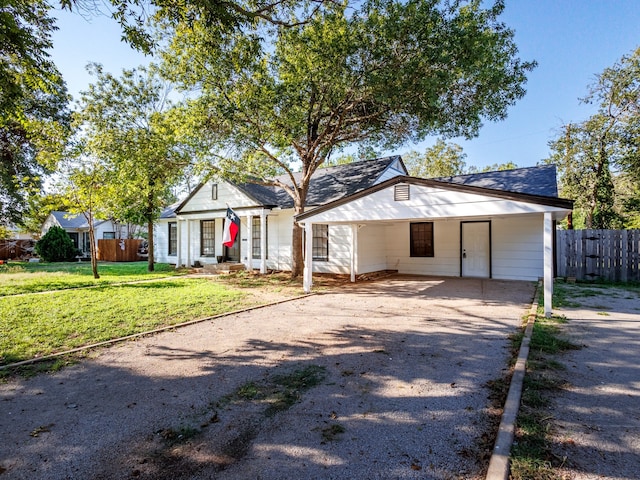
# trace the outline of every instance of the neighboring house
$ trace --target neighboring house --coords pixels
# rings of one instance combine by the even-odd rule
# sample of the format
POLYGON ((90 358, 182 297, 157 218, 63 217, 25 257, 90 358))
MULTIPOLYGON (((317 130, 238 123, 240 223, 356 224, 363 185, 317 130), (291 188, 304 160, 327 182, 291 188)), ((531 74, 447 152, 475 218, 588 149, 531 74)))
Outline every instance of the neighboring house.
POLYGON ((410 178, 400 157, 395 156, 317 170, 311 181, 305 212, 294 219, 292 199, 281 189, 251 184, 235 184, 219 179, 204 183, 182 202, 165 210, 157 226, 155 249, 158 261, 184 265, 215 262, 222 259, 244 263, 248 268, 289 270, 291 265, 292 224, 295 220, 305 228, 305 291, 311 289, 311 272, 348 273, 354 281, 356 275, 384 270, 410 274, 472 277, 523 280, 537 280, 544 276, 546 286, 553 277, 553 236, 555 222, 565 217, 572 209, 572 201, 558 198, 555 166, 543 166, 434 179, 410 178), (240 239, 232 249, 222 246, 222 234, 227 204, 241 217, 240 239))
MULTIPOLYGON (((42 227, 42 236, 53 226, 58 226, 63 228, 70 236, 75 246, 86 256, 90 256, 89 224, 83 214, 71 214, 67 212, 59 211, 54 211, 49 214, 42 227)), ((111 220, 94 220, 94 233, 96 241, 102 239, 114 239, 127 238, 127 226, 111 220)))

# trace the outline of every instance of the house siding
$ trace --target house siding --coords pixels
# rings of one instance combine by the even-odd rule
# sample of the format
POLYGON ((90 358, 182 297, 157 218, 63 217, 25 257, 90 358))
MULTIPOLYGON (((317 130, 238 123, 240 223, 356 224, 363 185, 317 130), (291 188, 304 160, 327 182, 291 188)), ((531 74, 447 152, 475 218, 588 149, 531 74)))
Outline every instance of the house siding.
POLYGON ((410 257, 410 222, 404 222, 395 224, 386 228, 385 235, 387 246, 387 268, 406 274, 453 276, 458 276, 460 270, 459 265, 460 237, 458 221, 434 221, 434 257, 410 257))
POLYGON ((543 276, 543 214, 537 215, 504 217, 496 219, 492 223, 492 277, 498 279, 532 280, 536 281, 543 276))
POLYGON ((357 273, 361 274, 385 270, 389 268, 386 252, 387 248, 387 241, 384 240, 387 235, 385 225, 364 225, 358 232, 358 262, 357 273))

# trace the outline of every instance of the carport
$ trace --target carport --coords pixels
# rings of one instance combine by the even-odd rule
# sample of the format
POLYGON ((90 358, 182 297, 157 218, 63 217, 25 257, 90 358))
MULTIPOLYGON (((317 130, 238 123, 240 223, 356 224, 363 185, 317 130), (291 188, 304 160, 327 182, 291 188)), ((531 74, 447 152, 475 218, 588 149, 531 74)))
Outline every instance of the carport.
MULTIPOLYGON (((552 195, 521 193, 508 190, 461 184, 402 176, 396 177, 355 194, 319 207, 297 216, 295 220, 305 228, 305 249, 304 290, 311 291, 314 258, 313 225, 350 225, 349 247, 351 281, 355 281, 357 275, 382 270, 396 270, 402 274, 410 274, 490 278, 505 280, 544 280, 545 315, 551 315, 553 287, 554 234, 556 223, 572 211, 572 201, 556 197, 554 173, 552 195)), ((520 178, 519 188, 526 191, 526 178, 520 178)))

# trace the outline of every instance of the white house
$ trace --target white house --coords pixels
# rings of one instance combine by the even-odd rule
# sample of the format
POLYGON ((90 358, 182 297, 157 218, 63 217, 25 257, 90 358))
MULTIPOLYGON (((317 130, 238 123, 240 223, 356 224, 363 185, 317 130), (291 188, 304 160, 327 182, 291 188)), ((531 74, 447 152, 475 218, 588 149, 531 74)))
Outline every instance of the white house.
POLYGON ((222 259, 244 263, 248 268, 288 270, 291 264, 292 225, 294 220, 305 228, 305 290, 310 291, 312 284, 311 272, 346 273, 355 281, 356 275, 383 270, 394 270, 401 273, 525 280, 545 279, 545 285, 552 289, 553 269, 553 238, 555 222, 565 217, 572 209, 572 201, 558 198, 555 166, 543 166, 435 179, 410 178, 400 157, 395 156, 318 170, 311 181, 305 213, 294 218, 292 199, 281 189, 250 184, 235 184, 222 180, 213 180, 201 185, 184 201, 165 210, 157 227, 155 249, 158 261, 184 265, 215 262, 222 259), (241 217, 240 237, 232 249, 222 246, 222 234, 227 204, 241 217))
MULTIPOLYGON (((59 211, 52 211, 43 224, 42 229, 42 236, 53 226, 58 226, 63 228, 70 236, 75 246, 86 256, 90 256, 89 225, 83 214, 71 214, 67 212, 59 211)), ((100 239, 116 239, 127 238, 128 231, 127 226, 111 220, 94 220, 94 232, 96 241, 100 239)))

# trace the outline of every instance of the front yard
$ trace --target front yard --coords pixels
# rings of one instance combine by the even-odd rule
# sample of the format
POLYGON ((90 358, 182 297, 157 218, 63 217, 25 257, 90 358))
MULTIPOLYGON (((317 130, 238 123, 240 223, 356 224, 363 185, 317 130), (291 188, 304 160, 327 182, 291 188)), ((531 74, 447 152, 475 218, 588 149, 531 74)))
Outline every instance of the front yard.
POLYGON ((101 279, 93 280, 89 264, 9 264, 0 269, 0 365, 6 365, 103 341, 232 311, 302 293, 298 284, 283 276, 256 277, 247 273, 232 276, 199 278, 184 277, 185 271, 177 271, 169 265, 156 265, 156 272, 147 273, 145 261, 129 264, 100 264, 101 279))

